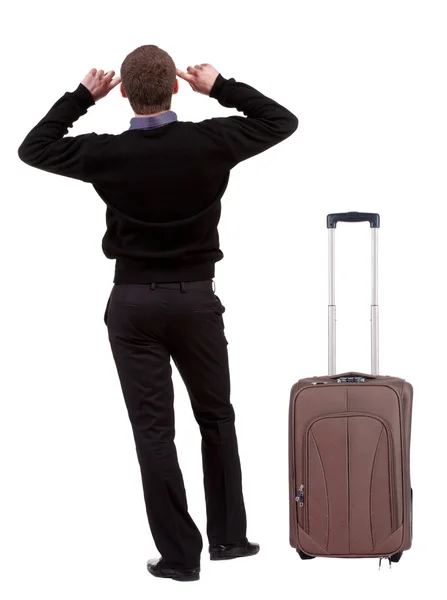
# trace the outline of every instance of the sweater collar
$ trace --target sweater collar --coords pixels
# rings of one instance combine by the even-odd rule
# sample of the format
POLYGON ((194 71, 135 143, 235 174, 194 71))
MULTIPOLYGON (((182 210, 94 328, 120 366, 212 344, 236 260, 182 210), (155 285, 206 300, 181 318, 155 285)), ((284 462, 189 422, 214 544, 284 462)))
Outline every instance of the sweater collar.
POLYGON ((177 116, 175 112, 171 111, 167 111, 159 115, 139 117, 135 117, 130 120, 130 125, 129 130, 138 129, 148 129, 157 128, 173 122, 177 120, 177 116))

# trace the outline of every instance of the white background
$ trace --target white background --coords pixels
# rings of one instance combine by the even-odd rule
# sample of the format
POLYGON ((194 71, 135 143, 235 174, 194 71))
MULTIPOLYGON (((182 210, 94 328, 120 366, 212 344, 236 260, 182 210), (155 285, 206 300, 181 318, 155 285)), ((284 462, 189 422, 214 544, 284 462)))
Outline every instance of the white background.
MULTIPOLYGON (((34 598, 61 599, 217 598, 270 596, 364 598, 418 597, 444 581, 445 547, 446 369, 445 272, 447 95, 445 69, 447 45, 444 1, 283 1, 273 2, 211 2, 129 3, 81 2, 69 5, 48 1, 2 8, 2 86, 1 345, 0 498, 1 597, 10 600, 34 598), (33 169, 18 160, 17 149, 24 137, 66 91, 74 91, 91 67, 119 71, 123 58, 138 45, 155 43, 170 53, 179 68, 209 61, 225 76, 246 82, 283 104, 300 118, 299 130, 284 143, 234 168, 224 200, 220 232, 224 259, 216 268, 217 293, 224 305, 247 512, 249 539, 262 545, 258 557, 220 563, 208 562, 199 434, 183 384, 175 371, 178 452, 187 488, 190 511, 205 536, 201 582, 189 584, 154 579, 146 573, 145 559, 158 556, 148 530, 133 439, 102 316, 112 285, 114 263, 103 256, 100 243, 105 230, 105 207, 90 185, 33 169), (414 492, 414 546, 396 566, 378 571, 378 560, 300 560, 288 541, 287 415, 290 387, 298 378, 326 373, 327 238, 326 213, 351 210, 376 211, 381 214, 380 249, 381 373, 407 378, 414 386, 412 477, 414 492)), ((369 371, 369 228, 365 224, 337 227, 338 370, 369 371)), ((133 112, 117 88, 76 123, 69 135, 92 131, 118 133, 128 128, 133 112)), ((172 106, 182 121, 235 114, 182 83, 172 106)))

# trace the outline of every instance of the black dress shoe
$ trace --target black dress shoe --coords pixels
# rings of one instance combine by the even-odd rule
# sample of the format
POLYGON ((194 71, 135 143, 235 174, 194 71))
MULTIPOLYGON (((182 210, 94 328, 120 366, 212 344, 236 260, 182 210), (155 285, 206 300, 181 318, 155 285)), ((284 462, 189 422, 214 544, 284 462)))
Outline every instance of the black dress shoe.
POLYGON ((163 559, 152 559, 147 562, 147 568, 150 574, 156 577, 166 578, 170 578, 177 581, 197 581, 200 577, 200 567, 193 569, 176 569, 166 566, 163 559))
POLYGON ((210 560, 227 560, 242 557, 251 556, 257 554, 261 547, 257 544, 248 542, 246 539, 245 541, 238 543, 223 545, 209 545, 210 560))

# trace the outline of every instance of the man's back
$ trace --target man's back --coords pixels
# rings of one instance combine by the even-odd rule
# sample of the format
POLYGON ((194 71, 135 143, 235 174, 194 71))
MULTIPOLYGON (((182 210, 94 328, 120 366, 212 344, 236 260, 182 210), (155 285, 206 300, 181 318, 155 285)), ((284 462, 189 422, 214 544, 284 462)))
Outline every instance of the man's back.
POLYGON ((71 139, 75 142, 61 153, 41 152, 41 146, 46 143, 59 110, 71 123, 95 103, 88 89, 81 84, 73 94, 65 94, 35 129, 31 131, 19 149, 21 159, 35 167, 90 182, 107 206, 107 230, 102 243, 103 251, 108 258, 116 259, 114 283, 144 283, 211 279, 214 275, 214 264, 224 256, 219 248, 218 227, 221 211, 221 198, 227 186, 231 169, 240 162, 269 148, 290 136, 298 127, 298 120, 291 112, 246 84, 225 79, 219 73, 209 93, 223 106, 237 109, 247 115, 208 119, 198 123, 178 121, 174 112, 166 124, 145 129, 145 121, 141 118, 141 125, 117 135, 94 133, 71 139))

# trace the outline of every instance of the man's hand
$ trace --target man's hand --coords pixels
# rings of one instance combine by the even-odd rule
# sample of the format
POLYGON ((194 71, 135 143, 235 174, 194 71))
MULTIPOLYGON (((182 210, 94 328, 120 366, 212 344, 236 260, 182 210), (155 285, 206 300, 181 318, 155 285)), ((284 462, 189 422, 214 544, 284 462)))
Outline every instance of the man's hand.
POLYGON ((121 77, 119 76, 113 80, 115 73, 113 70, 106 73, 102 70, 91 69, 81 83, 89 90, 92 95, 95 102, 104 97, 117 85, 121 82, 121 77))
POLYGON ((202 94, 209 95, 210 92, 219 73, 216 69, 209 64, 201 64, 194 67, 188 66, 187 72, 177 69, 177 75, 189 83, 192 89, 197 92, 202 94))

